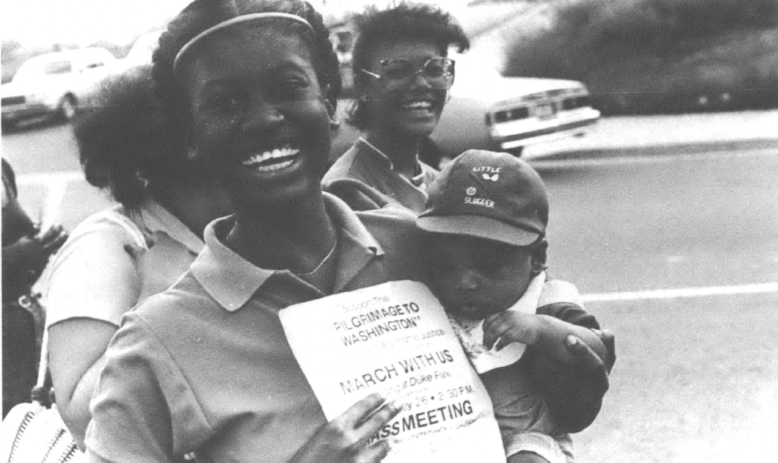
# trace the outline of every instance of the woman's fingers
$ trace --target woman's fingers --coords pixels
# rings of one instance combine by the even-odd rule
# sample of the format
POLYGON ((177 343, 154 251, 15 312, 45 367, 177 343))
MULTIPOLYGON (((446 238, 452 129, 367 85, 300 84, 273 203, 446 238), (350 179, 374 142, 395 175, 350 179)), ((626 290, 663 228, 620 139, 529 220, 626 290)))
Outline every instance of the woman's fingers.
POLYGON ((570 335, 565 338, 565 343, 569 351, 575 355, 578 360, 574 366, 574 370, 585 375, 592 389, 597 395, 601 396, 609 389, 609 383, 608 372, 604 363, 596 353, 587 345, 574 335, 570 335))
POLYGON ((46 230, 39 233, 36 239, 47 253, 52 253, 59 249, 64 244, 68 237, 68 234, 61 225, 55 224, 50 227, 46 230))
POLYGON ((382 461, 391 449, 389 442, 385 440, 381 440, 369 445, 363 450, 360 453, 355 459, 359 463, 376 463, 382 461))
POLYGON ((350 424, 350 427, 355 428, 380 406, 384 403, 384 399, 382 395, 378 393, 373 393, 358 401, 333 421, 343 424, 350 424))
POLYGON ((594 330, 594 332, 598 335, 605 346, 607 351, 605 362, 605 367, 608 373, 610 373, 616 361, 615 342, 615 335, 611 331, 606 329, 600 330, 594 330))
POLYGON ((373 463, 381 461, 389 451, 390 445, 387 441, 379 441, 366 445, 369 440, 376 432, 399 412, 399 408, 391 403, 386 403, 383 397, 376 393, 368 396, 356 403, 338 417, 322 427, 297 454, 293 461, 299 463, 373 463))
POLYGON ((392 402, 385 402, 362 422, 362 423, 358 425, 358 432, 365 437, 365 442, 376 433, 386 424, 396 416, 402 409, 392 402))
POLYGON ((392 402, 387 403, 381 394, 374 393, 357 402, 340 416, 333 421, 334 424, 340 427, 348 434, 353 434, 356 441, 356 445, 364 445, 381 427, 387 423, 402 410, 392 402))

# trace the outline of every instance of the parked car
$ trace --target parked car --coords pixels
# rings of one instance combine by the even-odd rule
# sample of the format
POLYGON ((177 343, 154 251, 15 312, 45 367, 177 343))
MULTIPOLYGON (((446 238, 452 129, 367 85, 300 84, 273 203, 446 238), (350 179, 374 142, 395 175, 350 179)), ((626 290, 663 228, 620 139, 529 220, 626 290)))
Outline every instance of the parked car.
POLYGON ((54 52, 36 56, 24 62, 9 83, 2 85, 0 91, 2 100, 2 123, 5 128, 13 127, 20 120, 42 116, 55 116, 65 120, 71 119, 76 113, 79 103, 94 93, 101 80, 117 60, 107 49, 95 47, 54 52))
MULTIPOLYGON (((441 157, 453 157, 468 149, 472 148, 506 151, 520 156, 525 146, 585 134, 600 119, 600 112, 592 107, 588 90, 584 84, 578 81, 540 78, 504 77, 488 63, 473 55, 451 54, 456 63, 456 79, 450 91, 451 97, 444 110, 440 122, 430 138, 430 142, 423 149, 430 151, 421 155, 434 163, 441 157)), ((330 158, 332 162, 345 151, 358 136, 357 130, 343 123, 334 142, 330 158)), ((350 102, 345 100, 338 109, 343 116, 350 102)))

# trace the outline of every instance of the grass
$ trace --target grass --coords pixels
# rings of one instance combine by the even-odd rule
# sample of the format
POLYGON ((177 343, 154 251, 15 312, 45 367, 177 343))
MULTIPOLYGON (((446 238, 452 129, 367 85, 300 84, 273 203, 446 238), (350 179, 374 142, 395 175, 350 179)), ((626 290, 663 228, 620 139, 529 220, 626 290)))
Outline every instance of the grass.
POLYGON ((588 429, 574 437, 579 463, 608 462, 644 463, 762 461, 775 452, 771 440, 778 431, 778 343, 774 342, 778 320, 778 295, 752 295, 689 299, 589 304, 588 308, 596 314, 602 323, 617 334, 617 362, 611 377, 611 387, 598 420, 588 429))

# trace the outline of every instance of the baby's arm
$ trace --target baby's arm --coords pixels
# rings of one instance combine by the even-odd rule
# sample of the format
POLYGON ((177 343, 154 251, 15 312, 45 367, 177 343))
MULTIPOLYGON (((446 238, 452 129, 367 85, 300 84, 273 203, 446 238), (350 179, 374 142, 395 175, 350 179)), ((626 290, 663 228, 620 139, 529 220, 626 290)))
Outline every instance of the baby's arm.
POLYGON ((593 331, 587 328, 575 325, 547 315, 540 315, 528 314, 516 311, 506 310, 490 317, 484 321, 484 344, 488 349, 495 345, 498 349, 514 342, 526 344, 554 360, 563 364, 575 365, 578 360, 566 346, 566 341, 569 336, 576 337, 589 346, 604 362, 608 353, 606 347, 598 335, 593 331))
MULTIPOLYGON (((547 318, 553 318, 546 315, 541 316, 525 315, 529 321, 529 328, 523 329, 529 336, 528 342, 536 342, 529 346, 522 360, 527 366, 530 376, 542 392, 551 413, 555 421, 563 431, 570 433, 580 432, 591 424, 598 414, 602 405, 602 399, 608 388, 608 372, 615 359, 613 341, 613 336, 604 330, 601 336, 587 326, 597 327, 596 321, 590 316, 581 317, 579 313, 583 310, 572 304, 562 304, 576 310, 563 311, 555 310, 545 311, 566 320, 575 321, 585 326, 573 325, 557 319, 566 328, 574 327, 573 337, 564 332, 540 337, 538 325, 546 325, 547 318), (556 339, 557 345, 546 348, 550 339, 556 339), (578 341, 580 332, 581 338, 591 342, 578 341), (594 335, 597 341, 593 342, 590 335, 594 335)), ((500 337, 492 335, 491 342, 500 337)), ((485 324, 485 342, 488 328, 485 324)))

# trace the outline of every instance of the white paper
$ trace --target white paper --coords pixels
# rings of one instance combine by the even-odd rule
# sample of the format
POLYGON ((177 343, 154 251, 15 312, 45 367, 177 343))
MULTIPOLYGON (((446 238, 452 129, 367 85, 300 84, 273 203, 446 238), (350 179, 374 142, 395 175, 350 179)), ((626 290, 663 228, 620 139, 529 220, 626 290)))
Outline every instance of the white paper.
POLYGON ((339 294, 286 308, 279 313, 287 338, 298 361, 321 405, 328 420, 334 419, 359 400, 374 392, 379 392, 403 406, 403 411, 374 437, 392 440, 392 451, 383 461, 387 463, 407 462, 484 463, 505 461, 503 446, 488 394, 467 359, 441 305, 425 285, 417 282, 399 281, 339 294))

